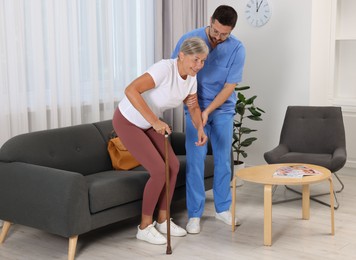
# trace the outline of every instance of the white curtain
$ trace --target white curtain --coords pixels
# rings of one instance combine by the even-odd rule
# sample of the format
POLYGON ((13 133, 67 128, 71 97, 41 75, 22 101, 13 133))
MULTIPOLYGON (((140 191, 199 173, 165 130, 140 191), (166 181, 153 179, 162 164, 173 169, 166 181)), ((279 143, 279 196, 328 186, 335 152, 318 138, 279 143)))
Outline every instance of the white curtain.
POLYGON ((123 88, 154 62, 154 0, 0 0, 0 146, 12 136, 22 133, 110 119, 118 102, 123 96, 123 88))
MULTIPOLYGON (((179 1, 175 0, 155 0, 156 9, 155 32, 155 62, 163 58, 170 58, 174 48, 180 37, 187 32, 200 27, 207 25, 208 20, 207 13, 207 0, 183 0, 179 1)), ((165 121, 170 124, 175 131, 184 131, 185 128, 184 123, 184 117, 183 106, 165 112, 164 117, 165 121)))

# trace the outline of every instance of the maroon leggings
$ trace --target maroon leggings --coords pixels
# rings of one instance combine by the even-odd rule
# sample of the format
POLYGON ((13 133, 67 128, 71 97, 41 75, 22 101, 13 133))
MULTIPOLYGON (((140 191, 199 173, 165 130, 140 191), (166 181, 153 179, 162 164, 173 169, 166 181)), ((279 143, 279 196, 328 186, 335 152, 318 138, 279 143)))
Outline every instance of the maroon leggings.
MULTIPOLYGON (((156 206, 158 203, 158 209, 162 210, 166 210, 165 170, 165 165, 164 136, 158 133, 152 128, 145 130, 138 127, 130 122, 123 116, 118 108, 115 111, 113 119, 113 126, 115 131, 122 141, 125 146, 136 159, 149 172, 150 177, 146 184, 143 195, 142 214, 152 216, 156 206)), ((170 201, 171 201, 173 194, 179 169, 179 162, 169 142, 168 146, 169 152, 170 190, 170 201)))

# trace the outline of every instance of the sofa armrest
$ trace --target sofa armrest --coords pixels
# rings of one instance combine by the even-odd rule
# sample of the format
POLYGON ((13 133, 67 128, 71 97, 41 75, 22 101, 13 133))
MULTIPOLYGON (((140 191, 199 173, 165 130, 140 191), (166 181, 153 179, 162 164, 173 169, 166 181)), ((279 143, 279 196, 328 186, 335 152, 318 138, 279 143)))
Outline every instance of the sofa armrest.
POLYGON ((88 197, 88 187, 84 176, 78 173, 19 162, 5 163, 0 161, 0 219, 44 230, 54 234, 69 237, 76 234, 80 234, 90 230, 90 221, 88 197))

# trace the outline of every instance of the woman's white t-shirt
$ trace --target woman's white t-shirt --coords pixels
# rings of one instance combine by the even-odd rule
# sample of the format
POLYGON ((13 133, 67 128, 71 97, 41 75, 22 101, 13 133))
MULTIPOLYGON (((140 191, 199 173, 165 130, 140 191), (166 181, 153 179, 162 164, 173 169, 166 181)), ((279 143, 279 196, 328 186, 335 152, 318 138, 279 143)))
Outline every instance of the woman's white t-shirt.
MULTIPOLYGON (((188 75, 185 81, 178 72, 177 59, 166 59, 158 62, 151 66, 146 72, 150 74, 155 83, 155 87, 141 94, 148 106, 157 117, 162 117, 164 111, 173 108, 178 107, 189 94, 193 94, 197 92, 197 85, 196 76, 193 77, 188 75)), ((127 97, 125 96, 120 102, 118 106, 122 114, 126 119, 140 128, 147 129, 151 127, 151 125, 131 103, 127 97)))

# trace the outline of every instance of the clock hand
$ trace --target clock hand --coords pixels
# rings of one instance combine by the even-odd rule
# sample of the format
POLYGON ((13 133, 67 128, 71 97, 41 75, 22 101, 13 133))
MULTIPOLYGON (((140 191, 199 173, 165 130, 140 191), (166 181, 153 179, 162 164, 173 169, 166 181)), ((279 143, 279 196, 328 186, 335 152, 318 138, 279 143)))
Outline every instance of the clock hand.
POLYGON ((261 1, 258 6, 258 1, 256 1, 256 12, 258 12, 261 5, 263 1, 264 0, 261 0, 261 1))

